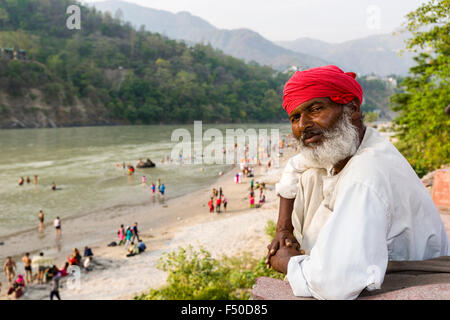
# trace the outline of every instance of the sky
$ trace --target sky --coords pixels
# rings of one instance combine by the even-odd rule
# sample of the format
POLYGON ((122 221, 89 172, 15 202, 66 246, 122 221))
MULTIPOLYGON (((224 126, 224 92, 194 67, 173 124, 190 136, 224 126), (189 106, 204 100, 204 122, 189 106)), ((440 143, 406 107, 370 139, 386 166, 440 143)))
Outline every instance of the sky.
MULTIPOLYGON (((338 43, 371 35, 390 33, 397 29, 406 21, 405 15, 428 1, 424 0, 219 0, 125 0, 139 5, 151 8, 169 11, 175 13, 182 11, 186 11, 207 21, 216 27, 222 29, 229 29, 246 28, 257 32, 271 41, 291 41, 303 37, 308 37, 332 43, 338 43)), ((98 2, 101 0, 83 0, 84 3, 98 2)))

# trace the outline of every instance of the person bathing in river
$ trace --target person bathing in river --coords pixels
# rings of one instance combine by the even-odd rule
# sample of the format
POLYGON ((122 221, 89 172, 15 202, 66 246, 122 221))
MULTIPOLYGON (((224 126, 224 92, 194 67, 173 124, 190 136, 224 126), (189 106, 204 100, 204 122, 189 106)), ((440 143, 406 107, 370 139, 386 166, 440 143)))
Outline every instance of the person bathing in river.
POLYGON ((152 196, 154 196, 155 195, 156 187, 155 183, 153 182, 152 181, 151 188, 152 192, 152 196))
POLYGON ((44 222, 44 214, 42 210, 40 210, 38 215, 39 223, 39 231, 42 231, 44 228, 45 227, 44 222))

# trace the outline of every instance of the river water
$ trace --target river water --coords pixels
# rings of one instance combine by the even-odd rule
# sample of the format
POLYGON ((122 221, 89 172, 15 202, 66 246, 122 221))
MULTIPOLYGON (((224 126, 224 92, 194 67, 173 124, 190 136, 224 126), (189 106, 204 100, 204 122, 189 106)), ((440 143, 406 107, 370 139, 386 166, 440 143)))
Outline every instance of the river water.
MULTIPOLYGON (((169 163, 160 161, 171 155, 172 148, 178 143, 170 141, 172 133, 175 129, 184 128, 194 133, 193 125, 183 126, 155 125, 146 126, 79 127, 75 128, 5 130, 0 130, 0 236, 4 236, 20 231, 36 227, 38 223, 38 212, 43 209, 47 223, 57 216, 63 218, 86 214, 99 210, 106 210, 113 214, 116 207, 128 206, 132 211, 133 206, 151 203, 151 191, 150 184, 160 179, 166 186, 166 197, 171 198, 185 194, 206 186, 222 172, 228 170, 225 164, 213 164, 181 165, 176 162, 169 163), (135 175, 129 177, 121 166, 123 162, 135 165, 141 159, 149 158, 156 164, 156 168, 136 169, 135 175), (30 178, 31 182, 18 186, 19 177, 30 178), (58 190, 52 192, 51 187, 52 182, 56 183, 58 190), (33 184, 33 175, 38 175, 38 185, 33 184), (141 183, 143 174, 148 179, 146 184, 141 183)), ((288 124, 234 125, 203 125, 203 131, 213 127, 221 130, 225 134, 225 129, 279 129, 280 136, 291 132, 288 124)))

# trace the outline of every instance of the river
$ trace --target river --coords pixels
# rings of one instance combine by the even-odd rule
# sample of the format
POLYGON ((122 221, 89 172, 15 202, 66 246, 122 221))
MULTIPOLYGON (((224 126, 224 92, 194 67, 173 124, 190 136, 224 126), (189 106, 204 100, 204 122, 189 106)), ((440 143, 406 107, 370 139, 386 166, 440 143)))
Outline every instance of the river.
MULTIPOLYGON (((133 206, 142 205, 151 202, 151 191, 150 184, 160 179, 165 185, 168 199, 191 192, 207 185, 221 173, 227 170, 227 166, 223 164, 213 164, 181 165, 175 161, 171 163, 161 163, 170 153, 176 143, 171 141, 172 131, 183 127, 193 133, 193 125, 152 125, 145 126, 76 127, 72 128, 40 129, 0 130, 0 236, 5 236, 38 226, 38 211, 43 210, 47 222, 52 220, 57 216, 64 218, 87 214, 94 211, 102 210, 114 213, 115 208, 126 206, 132 210, 133 206), (136 169, 136 175, 128 176, 120 164, 124 162, 135 166, 140 158, 149 158, 156 163, 156 168, 136 169), (18 179, 30 177, 31 182, 18 186, 18 179), (51 187, 52 182, 56 183, 58 190, 52 192, 51 187), (38 185, 33 184, 33 175, 38 175, 38 185), (141 179, 144 174, 148 182, 144 185, 141 179)), ((215 127, 225 133, 225 129, 254 128, 280 129, 280 136, 290 132, 290 126, 286 124, 276 124, 234 125, 203 125, 203 131, 215 127)))

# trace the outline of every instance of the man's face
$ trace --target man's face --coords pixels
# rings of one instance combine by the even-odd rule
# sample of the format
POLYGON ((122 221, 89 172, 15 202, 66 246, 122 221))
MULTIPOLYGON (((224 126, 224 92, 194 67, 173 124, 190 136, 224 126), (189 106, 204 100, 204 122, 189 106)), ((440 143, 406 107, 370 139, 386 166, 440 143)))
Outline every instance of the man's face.
POLYGON ((298 106, 289 116, 291 123, 294 136, 303 142, 306 147, 313 147, 324 141, 323 132, 328 129, 332 128, 343 112, 343 108, 340 106, 331 102, 328 98, 316 98, 305 102, 298 106))
POLYGON ((327 98, 317 98, 308 101, 302 104, 293 111, 289 116, 292 126, 292 130, 300 145, 300 153, 307 159, 314 163, 319 167, 326 168, 333 166, 342 160, 353 155, 356 151, 359 145, 359 136, 357 128, 352 123, 352 118, 355 114, 352 106, 348 105, 343 106, 332 102, 327 98))

